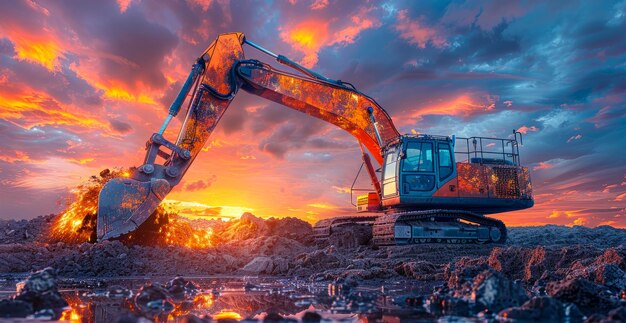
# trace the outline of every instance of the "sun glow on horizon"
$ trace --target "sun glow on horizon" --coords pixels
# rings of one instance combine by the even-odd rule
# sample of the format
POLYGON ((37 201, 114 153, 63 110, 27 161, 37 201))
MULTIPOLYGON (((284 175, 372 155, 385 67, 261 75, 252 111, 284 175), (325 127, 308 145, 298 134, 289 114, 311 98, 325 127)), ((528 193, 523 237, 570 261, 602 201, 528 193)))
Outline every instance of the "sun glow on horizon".
POLYGON ((228 206, 230 205, 215 206, 193 201, 182 201, 170 199, 164 199, 162 205, 168 208, 170 208, 179 215, 191 219, 208 218, 212 218, 226 220, 239 218, 243 213, 255 211, 251 208, 242 206, 228 206))

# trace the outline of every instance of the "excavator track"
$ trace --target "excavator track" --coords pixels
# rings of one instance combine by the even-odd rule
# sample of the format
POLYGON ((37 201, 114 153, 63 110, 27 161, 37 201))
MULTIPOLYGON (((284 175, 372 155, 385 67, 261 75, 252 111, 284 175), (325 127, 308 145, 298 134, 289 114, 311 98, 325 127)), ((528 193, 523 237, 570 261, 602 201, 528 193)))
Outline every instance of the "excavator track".
POLYGON ((345 225, 356 225, 354 224, 368 225, 372 226, 376 219, 380 216, 376 215, 374 216, 349 216, 326 219, 321 220, 316 223, 313 229, 314 235, 314 239, 317 241, 323 241, 328 239, 332 233, 333 229, 334 228, 345 225))
POLYGON ((374 245, 382 246, 427 243, 448 243, 452 244, 471 243, 505 243, 507 236, 506 227, 502 221, 464 210, 428 210, 424 211, 408 211, 372 216, 350 216, 327 219, 318 221, 313 228, 315 241, 323 241, 328 239, 336 227, 349 225, 368 225, 372 227, 374 245))
POLYGON ((408 211, 382 215, 376 220, 373 226, 373 239, 375 244, 381 246, 387 245, 433 243, 505 243, 507 236, 507 229, 502 221, 464 210, 428 210, 426 211, 408 211))

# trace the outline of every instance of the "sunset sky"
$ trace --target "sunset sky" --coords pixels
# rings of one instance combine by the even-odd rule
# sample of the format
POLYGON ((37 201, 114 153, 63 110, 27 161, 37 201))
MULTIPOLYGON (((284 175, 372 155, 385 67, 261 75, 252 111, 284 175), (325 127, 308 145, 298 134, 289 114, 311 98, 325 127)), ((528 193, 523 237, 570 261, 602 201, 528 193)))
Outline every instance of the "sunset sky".
MULTIPOLYGON (((60 211, 70 190, 104 168, 138 166, 144 158, 144 142, 157 131, 194 60, 220 32, 242 31, 250 40, 328 76, 353 83, 361 91, 373 97, 389 112, 401 133, 415 132, 446 135, 508 137, 514 128, 525 134, 520 160, 531 169, 536 205, 529 210, 493 215, 510 225, 545 224, 626 226, 626 1, 341 1, 337 0, 247 1, 208 0, 170 1, 145 0, 81 1, 0 1, 0 219, 24 219, 60 211)), ((200 216, 237 216, 246 210, 260 216, 294 216, 309 221, 351 212, 349 188, 361 162, 357 140, 341 130, 308 116, 240 91, 206 146, 178 187, 167 197, 182 209, 200 216)), ((276 65, 271 58, 245 46, 246 55, 276 65)), ((175 140, 179 119, 166 131, 166 137, 175 140)), ((360 187, 368 187, 365 175, 360 187)))

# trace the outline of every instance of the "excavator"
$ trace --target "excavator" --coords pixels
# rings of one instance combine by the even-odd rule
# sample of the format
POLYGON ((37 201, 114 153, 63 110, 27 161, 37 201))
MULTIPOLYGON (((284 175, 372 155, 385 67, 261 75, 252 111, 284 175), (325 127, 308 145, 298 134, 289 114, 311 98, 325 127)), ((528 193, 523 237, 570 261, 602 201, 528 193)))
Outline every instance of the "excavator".
POLYGON ((220 34, 195 62, 179 93, 171 105, 160 129, 150 137, 146 144, 146 154, 142 165, 132 168, 131 176, 110 179, 99 194, 96 232, 98 241, 118 238, 134 231, 147 220, 166 196, 181 180, 201 150, 240 89, 325 121, 345 130, 356 138, 361 149, 362 168, 366 170, 372 185, 365 194, 357 197, 355 215, 322 220, 314 225, 314 235, 317 240, 327 239, 341 227, 358 225, 371 227, 373 243, 379 246, 426 243, 502 243, 506 241, 507 230, 503 222, 484 215, 528 208, 534 204, 528 168, 520 165, 519 144, 522 140, 521 134, 513 130, 513 135, 506 138, 472 137, 468 138, 419 134, 400 134, 387 113, 375 100, 359 91, 350 83, 326 77, 293 61, 282 55, 278 55, 246 39, 243 33, 220 34), (243 45, 248 45, 272 57, 290 71, 280 70, 258 60, 245 59, 243 45), (171 120, 183 109, 186 105, 186 115, 176 141, 167 140, 163 134, 171 120))

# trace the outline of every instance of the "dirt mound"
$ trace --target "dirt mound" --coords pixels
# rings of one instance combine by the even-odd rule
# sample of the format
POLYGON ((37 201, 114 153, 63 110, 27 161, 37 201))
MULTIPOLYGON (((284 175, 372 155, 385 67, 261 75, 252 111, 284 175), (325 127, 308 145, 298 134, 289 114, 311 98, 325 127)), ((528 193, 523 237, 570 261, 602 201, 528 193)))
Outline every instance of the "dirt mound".
POLYGON ((565 247, 575 245, 590 245, 599 248, 604 248, 626 246, 626 230, 614 228, 609 226, 601 226, 593 228, 578 226, 571 227, 555 225, 544 225, 546 226, 524 227, 515 227, 509 228, 507 245, 524 246, 561 246, 565 247))
POLYGON ((214 231, 214 244, 226 244, 233 241, 239 241, 257 238, 267 236, 278 236, 305 244, 312 244, 312 226, 307 222, 294 218, 284 218, 278 219, 274 218, 266 219, 259 218, 250 213, 246 212, 238 219, 225 222, 217 223, 212 227, 214 231))

